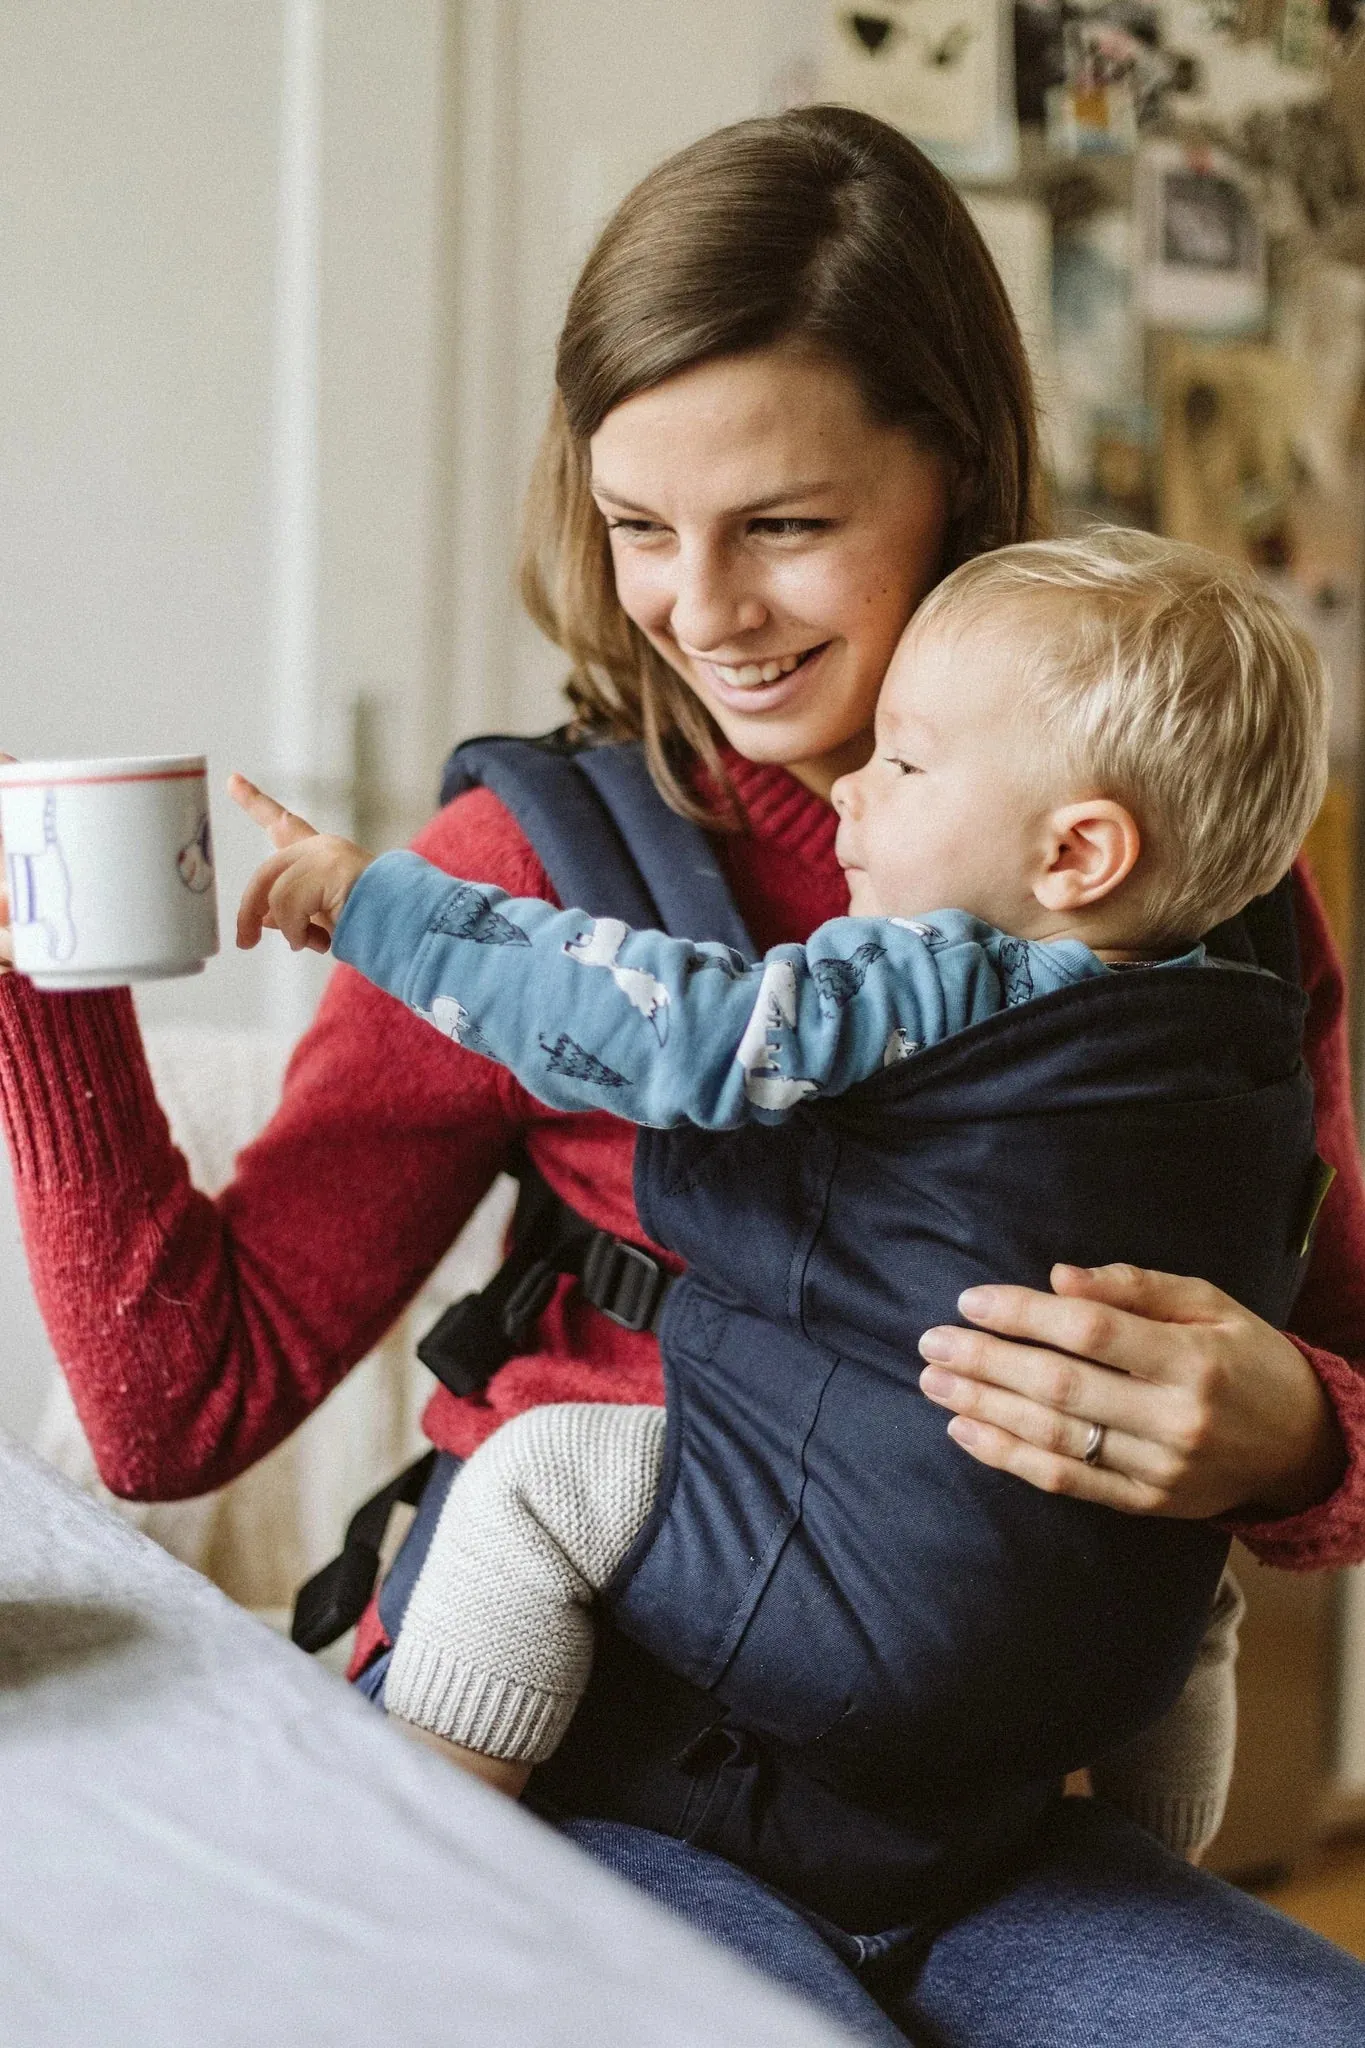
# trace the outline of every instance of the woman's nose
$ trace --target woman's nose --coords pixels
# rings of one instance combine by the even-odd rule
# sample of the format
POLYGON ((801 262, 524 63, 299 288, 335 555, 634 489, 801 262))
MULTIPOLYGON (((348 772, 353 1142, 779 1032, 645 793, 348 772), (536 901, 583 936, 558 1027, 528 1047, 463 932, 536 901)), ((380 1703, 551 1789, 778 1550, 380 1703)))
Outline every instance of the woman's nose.
POLYGON ((740 651, 731 644, 740 636, 754 632, 766 624, 770 612, 761 594, 748 582, 740 568, 705 556, 680 560, 671 619, 673 636, 685 649, 703 655, 714 653, 730 655, 740 651))

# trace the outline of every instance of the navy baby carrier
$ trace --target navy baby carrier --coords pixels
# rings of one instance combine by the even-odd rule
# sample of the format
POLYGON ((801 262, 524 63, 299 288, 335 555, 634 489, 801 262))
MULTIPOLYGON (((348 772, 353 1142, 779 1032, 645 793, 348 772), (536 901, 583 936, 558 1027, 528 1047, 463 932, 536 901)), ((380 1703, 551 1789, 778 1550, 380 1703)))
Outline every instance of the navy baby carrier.
MULTIPOLYGON (((422 1355, 458 1391, 481 1383, 520 1341, 565 1269, 619 1322, 660 1328, 670 1415, 658 1504, 607 1594, 611 1615, 588 1696, 562 1749, 532 1780, 533 1804, 660 1827, 722 1853, 850 1930, 929 1921, 1021 1853, 1061 1776, 1136 1734, 1175 1701, 1191 1669, 1228 1549, 1208 1524, 1131 1517, 1040 1492, 961 1453, 917 1385, 916 1340, 930 1324, 958 1322, 957 1295, 973 1282, 1004 1279, 1044 1288, 1055 1259, 1090 1265, 1117 1259, 1207 1278, 1273 1324, 1288 1320, 1320 1191, 1289 892, 1284 887, 1210 938, 1211 951, 1273 973, 1136 969, 1067 988, 992 1017, 847 1093, 802 1106, 784 1127, 639 1133, 634 1186, 644 1229, 688 1262, 672 1288, 649 1252, 593 1231, 526 1172, 512 1258, 489 1290, 444 1317, 422 1355)), ((527 832, 562 903, 754 953, 704 833, 666 808, 636 746, 581 747, 550 741, 480 740, 456 750, 442 799, 481 783, 501 798, 527 832)))

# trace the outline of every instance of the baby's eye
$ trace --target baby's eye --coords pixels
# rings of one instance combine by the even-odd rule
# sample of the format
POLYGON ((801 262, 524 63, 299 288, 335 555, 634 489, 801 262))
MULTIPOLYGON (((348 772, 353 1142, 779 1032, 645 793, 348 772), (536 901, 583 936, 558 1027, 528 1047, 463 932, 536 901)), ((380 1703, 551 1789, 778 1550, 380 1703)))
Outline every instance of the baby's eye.
POLYGON ((913 775, 923 772, 918 766, 898 756, 887 754, 882 757, 902 775, 913 775))

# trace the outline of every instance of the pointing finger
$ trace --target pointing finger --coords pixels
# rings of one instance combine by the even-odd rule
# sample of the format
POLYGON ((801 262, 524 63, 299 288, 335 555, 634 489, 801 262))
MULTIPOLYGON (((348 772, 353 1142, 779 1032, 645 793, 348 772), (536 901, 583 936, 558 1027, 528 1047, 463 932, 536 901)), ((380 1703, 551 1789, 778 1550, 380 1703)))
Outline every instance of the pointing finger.
POLYGON ((288 810, 240 773, 229 776, 228 792, 234 802, 268 833, 276 847, 282 850, 316 834, 314 828, 304 820, 288 810))

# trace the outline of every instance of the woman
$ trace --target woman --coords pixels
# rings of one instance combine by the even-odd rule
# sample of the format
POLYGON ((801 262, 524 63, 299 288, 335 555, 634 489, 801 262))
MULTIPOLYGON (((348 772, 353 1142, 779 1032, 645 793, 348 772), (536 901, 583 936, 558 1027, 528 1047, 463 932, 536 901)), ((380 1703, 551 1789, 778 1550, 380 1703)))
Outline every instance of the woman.
MULTIPOLYGON (((678 808, 710 818, 725 877, 758 946, 801 937, 846 906, 827 794, 836 775, 866 757, 877 686, 903 624, 933 581, 965 556, 1032 531, 1035 473, 1032 402, 1019 339, 996 275, 961 203, 905 139, 860 115, 818 108, 721 132, 669 161, 626 200, 575 290, 558 358, 559 392, 533 490, 524 585, 533 614, 571 657, 577 716, 609 738, 644 737, 657 782, 678 808)), ((154 1100, 126 997, 43 998, 16 981, 0 990, 0 1080, 35 1283, 103 1474, 116 1491, 165 1498, 218 1485, 271 1448, 323 1397, 411 1297, 515 1146, 523 1145, 550 1184, 596 1225, 636 1239, 629 1133, 605 1116, 558 1117, 342 970, 293 1061, 281 1109, 215 1204, 189 1190, 154 1100)), ((1361 1553, 1365 1215, 1347 1093, 1339 968, 1306 878, 1297 895, 1322 1152, 1337 1166, 1292 1342, 1200 1284, 1122 1269, 1071 1278, 1056 1296, 999 1287, 969 1331, 930 1333, 928 1392, 954 1410, 964 1449, 1042 1486, 1145 1512, 1230 1516, 1259 1553, 1279 1563, 1339 1564, 1361 1553), (1105 1430, 1099 1464, 1084 1462, 1096 1423, 1105 1430)), ((1160 1943, 1171 2019, 1143 2040, 1249 2040, 1249 2014, 1283 2013, 1282 2042, 1311 1992, 1315 2042, 1330 2002, 1365 2012, 1363 1980, 1343 1957, 1185 1868, 1099 1806, 1069 1801, 1013 1890, 940 1938, 915 1989, 903 1944, 830 1936, 906 2029, 964 2042, 1126 2039, 1148 1942, 1160 1943), (1006 1997, 990 1988, 1007 1954, 1006 1997)), ((867 1997, 793 1914, 727 1867, 656 1835, 581 1823, 578 1838, 733 1944, 872 2028, 867 1997)), ((511 1413, 553 1399, 658 1400, 656 1351, 562 1290, 540 1322, 537 1349, 506 1364, 479 1397, 434 1396, 425 1425, 439 1447, 462 1456, 511 1413)), ((449 805, 417 842, 442 867, 525 895, 550 893, 542 867, 507 813, 482 790, 449 805)), ((357 1653, 372 1672, 385 1640, 372 1612, 357 1653)))

